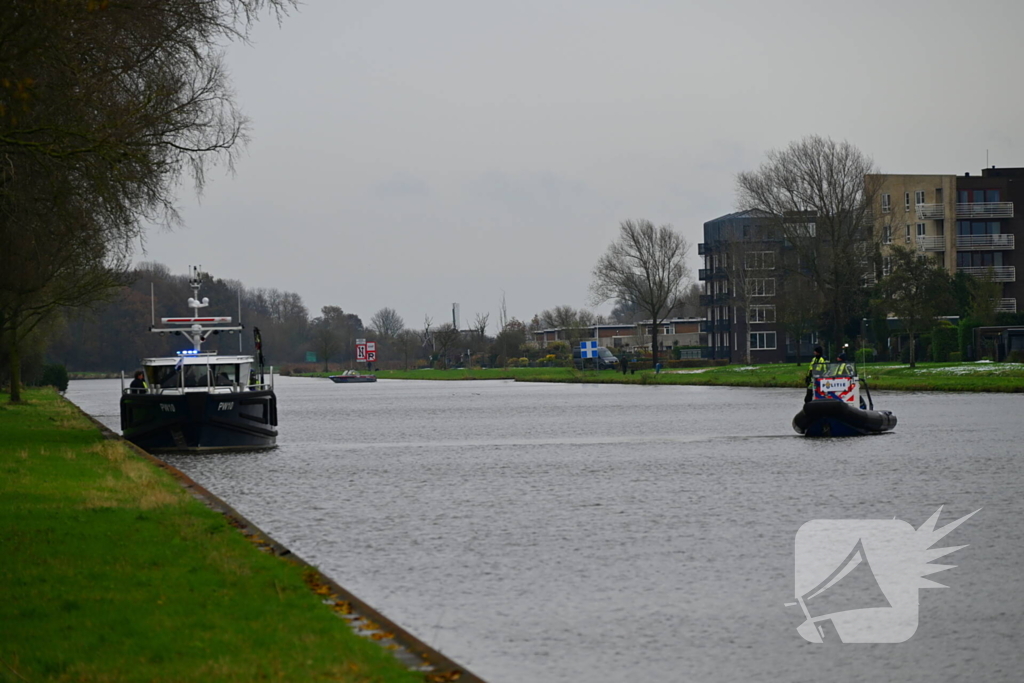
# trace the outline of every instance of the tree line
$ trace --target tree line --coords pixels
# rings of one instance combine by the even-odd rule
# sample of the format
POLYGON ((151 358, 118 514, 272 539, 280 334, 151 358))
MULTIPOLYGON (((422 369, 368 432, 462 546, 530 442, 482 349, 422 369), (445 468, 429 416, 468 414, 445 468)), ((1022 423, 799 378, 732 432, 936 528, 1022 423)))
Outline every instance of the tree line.
POLYGON ((143 238, 146 223, 174 224, 178 219, 173 202, 182 176, 189 176, 197 190, 202 188, 207 170, 216 163, 231 164, 248 135, 248 122, 234 102, 223 59, 224 42, 245 40, 256 19, 268 11, 280 17, 292 4, 291 0, 162 0, 158 2, 55 2, 51 0, 10 0, 0 4, 0 330, 13 403, 20 400, 22 354, 66 309, 84 307, 114 295, 129 281, 132 253, 143 238))

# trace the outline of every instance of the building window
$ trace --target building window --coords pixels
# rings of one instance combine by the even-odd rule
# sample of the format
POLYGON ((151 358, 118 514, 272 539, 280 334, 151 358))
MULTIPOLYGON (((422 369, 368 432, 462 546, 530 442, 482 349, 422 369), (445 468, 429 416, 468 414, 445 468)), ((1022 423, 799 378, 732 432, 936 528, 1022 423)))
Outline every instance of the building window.
POLYGON ((885 193, 881 195, 882 207, 882 212, 886 213, 890 212, 891 208, 891 197, 889 193, 885 193))
MULTIPOLYGON (((925 203, 925 191, 921 190, 915 191, 915 204, 919 205, 925 203)), ((909 205, 908 208, 909 210, 909 205)))
POLYGON ((882 272, 883 276, 888 276, 891 272, 891 257, 887 256, 884 256, 882 262, 882 272))
POLYGON ((957 252, 957 267, 1000 267, 1003 265, 1002 252, 957 252))
POLYGON ((910 193, 906 191, 905 196, 905 207, 906 211, 909 211, 911 207, 910 200, 910 193))
POLYGON ((753 278, 748 281, 748 294, 751 296, 775 296, 775 278, 753 278))
POLYGON ((926 234, 926 223, 916 223, 917 237, 924 237, 926 234))
MULTIPOLYGON (((816 233, 816 223, 810 222, 812 223, 795 223, 790 225, 788 229, 789 234, 799 237, 815 237, 816 233)), ((773 235, 769 234, 769 239, 771 239, 773 235)))
POLYGON ((905 227, 905 242, 909 244, 911 241, 911 228, 910 224, 906 224, 905 227))
POLYGON ((745 253, 745 268, 749 270, 769 270, 775 268, 775 253, 771 251, 752 251, 745 253))
POLYGON ((752 332, 750 335, 750 346, 752 350, 771 350, 776 348, 776 332, 752 332))
POLYGON ((892 238, 891 234, 892 230, 890 225, 883 226, 883 243, 888 244, 892 244, 892 238))
POLYGON ((758 305, 749 307, 748 322, 752 324, 761 323, 774 323, 776 320, 776 307, 773 305, 758 305))
POLYGON ((1000 222, 996 221, 957 221, 957 235, 975 235, 1000 234, 1001 228, 1000 222))

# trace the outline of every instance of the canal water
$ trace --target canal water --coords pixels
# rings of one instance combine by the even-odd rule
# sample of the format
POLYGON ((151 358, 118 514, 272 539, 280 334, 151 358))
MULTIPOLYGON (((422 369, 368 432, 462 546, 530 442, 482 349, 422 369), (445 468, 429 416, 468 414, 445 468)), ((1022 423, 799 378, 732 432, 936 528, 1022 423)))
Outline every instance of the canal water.
MULTIPOLYGON (((288 547, 427 642, 493 683, 607 681, 1018 681, 1024 661, 1024 395, 876 392, 876 406, 896 412, 900 423, 891 435, 817 441, 796 436, 789 423, 802 402, 803 390, 472 382, 383 381, 360 385, 336 385, 326 380, 278 378, 280 447, 262 453, 166 457, 288 547), (935 546, 966 546, 937 562, 957 566, 930 577, 948 588, 918 588, 918 628, 902 643, 807 643, 796 630, 805 617, 795 600, 796 535, 809 520, 903 520, 917 529, 941 506, 940 526, 981 509, 935 546)), ((72 381, 68 397, 117 430, 118 381, 72 381)), ((851 575, 826 589, 830 596, 856 606, 860 584, 851 575)), ((885 559, 864 541, 878 568, 885 559)))

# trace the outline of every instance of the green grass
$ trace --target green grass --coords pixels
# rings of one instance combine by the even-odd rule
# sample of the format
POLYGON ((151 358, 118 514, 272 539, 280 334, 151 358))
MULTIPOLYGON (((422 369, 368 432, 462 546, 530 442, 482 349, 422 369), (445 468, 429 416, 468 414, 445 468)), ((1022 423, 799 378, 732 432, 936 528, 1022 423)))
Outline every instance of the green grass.
POLYGON ((116 440, 104 440, 94 425, 52 391, 28 390, 27 404, 13 405, 0 393, 0 596, 0 681, 423 681, 423 675, 407 671, 381 646, 357 636, 303 582, 303 568, 262 552, 215 513, 187 494, 176 481, 116 440))
MULTIPOLYGON (((804 388, 807 368, 805 363, 798 366, 794 364, 776 364, 752 366, 737 365, 679 370, 666 370, 659 374, 649 370, 625 375, 615 371, 580 371, 570 368, 515 368, 503 369, 380 371, 373 373, 382 379, 457 380, 490 379, 512 379, 517 381, 659 385, 681 385, 783 387, 804 388)), ((860 374, 867 379, 871 389, 919 391, 1024 392, 1024 363, 919 363, 914 370, 903 364, 863 364, 859 366, 860 374)), ((316 373, 308 376, 325 376, 332 373, 316 373)))

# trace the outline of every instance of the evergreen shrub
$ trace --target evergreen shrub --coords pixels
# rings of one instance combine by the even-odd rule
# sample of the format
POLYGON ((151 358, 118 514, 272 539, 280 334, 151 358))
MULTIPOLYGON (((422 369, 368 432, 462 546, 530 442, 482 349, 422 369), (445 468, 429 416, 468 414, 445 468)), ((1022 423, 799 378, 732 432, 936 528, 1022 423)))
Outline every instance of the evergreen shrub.
POLYGON ((67 391, 69 380, 67 369, 63 364, 50 364, 44 366, 40 385, 45 386, 54 386, 62 394, 67 391))

